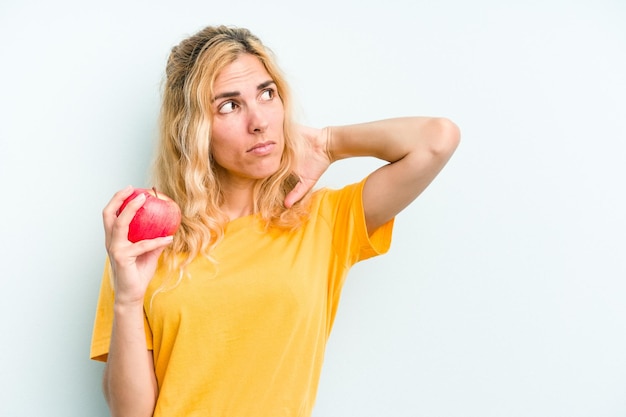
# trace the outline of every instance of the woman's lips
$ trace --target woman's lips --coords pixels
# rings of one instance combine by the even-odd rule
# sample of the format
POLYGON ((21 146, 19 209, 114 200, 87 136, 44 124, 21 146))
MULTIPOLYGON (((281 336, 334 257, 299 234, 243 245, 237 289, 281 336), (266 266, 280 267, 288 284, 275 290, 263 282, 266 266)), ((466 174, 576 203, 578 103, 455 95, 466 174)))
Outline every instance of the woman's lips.
POLYGON ((271 153, 275 146, 275 143, 271 141, 266 141, 268 142, 263 142, 255 144, 253 147, 247 150, 247 153, 251 153, 253 154, 262 156, 271 153))

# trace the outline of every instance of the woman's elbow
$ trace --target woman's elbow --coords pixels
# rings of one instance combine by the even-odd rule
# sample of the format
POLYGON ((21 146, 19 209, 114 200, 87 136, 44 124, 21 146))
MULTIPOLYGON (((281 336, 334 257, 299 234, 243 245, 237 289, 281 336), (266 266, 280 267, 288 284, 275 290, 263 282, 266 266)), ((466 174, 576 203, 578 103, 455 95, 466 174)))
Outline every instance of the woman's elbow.
POLYGON ((449 119, 445 118, 434 118, 430 120, 431 130, 430 150, 433 156, 446 160, 449 159, 456 149, 460 141, 460 137, 461 135, 459 127, 449 119))

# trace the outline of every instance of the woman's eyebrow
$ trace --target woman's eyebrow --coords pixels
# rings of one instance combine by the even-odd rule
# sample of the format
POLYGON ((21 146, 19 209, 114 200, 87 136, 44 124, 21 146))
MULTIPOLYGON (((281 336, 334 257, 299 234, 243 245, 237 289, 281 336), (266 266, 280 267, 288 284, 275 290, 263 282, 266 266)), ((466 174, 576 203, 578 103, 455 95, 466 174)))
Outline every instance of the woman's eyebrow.
MULTIPOLYGON (((219 94, 214 97, 213 96, 212 102, 214 102, 219 99, 226 98, 230 98, 239 96, 242 94, 238 91, 232 91, 230 92, 224 92, 219 94)), ((257 86, 257 90, 261 90, 269 86, 270 85, 275 84, 274 80, 267 80, 257 86)))
POLYGON ((257 90, 261 90, 269 86, 270 85, 275 84, 274 80, 268 80, 262 83, 257 86, 257 90))
POLYGON ((239 96, 241 93, 238 91, 234 91, 230 92, 227 92, 221 93, 213 97, 212 102, 214 102, 219 99, 226 98, 230 98, 239 96))

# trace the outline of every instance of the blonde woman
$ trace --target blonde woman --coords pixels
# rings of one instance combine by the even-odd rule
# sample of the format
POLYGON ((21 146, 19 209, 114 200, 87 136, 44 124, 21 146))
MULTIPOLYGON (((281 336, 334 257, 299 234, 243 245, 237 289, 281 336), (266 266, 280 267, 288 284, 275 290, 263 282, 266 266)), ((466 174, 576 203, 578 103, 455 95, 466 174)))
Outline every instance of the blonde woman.
POLYGON ((451 156, 459 141, 458 127, 446 119, 413 117, 317 129, 294 124, 288 87, 269 50, 247 29, 223 27, 207 27, 174 47, 167 64, 162 107, 160 137, 154 169, 154 182, 159 190, 173 198, 182 208, 182 223, 177 235, 132 243, 127 240, 129 222, 145 200, 139 195, 117 218, 116 211, 133 190, 131 186, 116 193, 102 212, 108 254, 97 311, 91 350, 92 359, 106 361, 103 388, 112 416, 204 416, 249 417, 311 416, 327 342, 345 278, 352 264, 388 251, 395 216, 427 187, 451 156), (357 183, 336 190, 312 188, 331 163, 343 158, 370 156, 389 162, 357 183))

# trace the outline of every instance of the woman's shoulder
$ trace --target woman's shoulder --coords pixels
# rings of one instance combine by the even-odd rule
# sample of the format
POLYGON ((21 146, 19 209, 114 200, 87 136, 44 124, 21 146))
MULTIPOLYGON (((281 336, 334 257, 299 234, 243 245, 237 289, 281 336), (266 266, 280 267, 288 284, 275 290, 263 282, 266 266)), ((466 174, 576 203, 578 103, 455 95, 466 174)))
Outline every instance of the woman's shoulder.
POLYGON ((341 198, 341 196, 352 196, 356 193, 360 193, 367 178, 365 178, 357 182, 354 182, 342 185, 326 185, 319 188, 314 191, 312 195, 313 200, 321 200, 331 198, 341 198))
POLYGON ((326 207, 336 210, 340 205, 351 205, 356 199, 360 199, 360 197, 365 179, 360 181, 340 186, 329 185, 321 187, 312 193, 311 210, 316 211, 322 210, 326 207))

